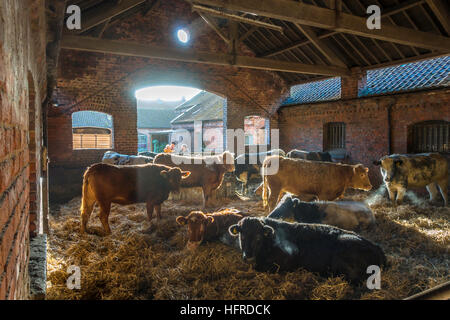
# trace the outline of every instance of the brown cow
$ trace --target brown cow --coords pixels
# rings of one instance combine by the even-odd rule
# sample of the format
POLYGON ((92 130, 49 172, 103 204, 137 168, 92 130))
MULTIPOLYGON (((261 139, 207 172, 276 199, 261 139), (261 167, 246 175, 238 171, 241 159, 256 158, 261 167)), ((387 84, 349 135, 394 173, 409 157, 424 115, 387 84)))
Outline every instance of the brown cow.
POLYGON ((126 205, 141 202, 146 202, 148 217, 150 221, 155 207, 158 219, 160 219, 161 205, 168 197, 171 191, 178 191, 180 186, 181 181, 189 176, 190 172, 182 171, 178 168, 172 168, 167 166, 150 164, 129 166, 125 166, 121 167, 102 163, 97 163, 88 168, 84 174, 82 194, 81 215, 81 232, 84 233, 87 228, 87 224, 95 203, 99 204, 100 210, 100 220, 107 235, 111 233, 108 221, 110 211, 111 203, 115 203, 126 205))
POLYGON ((154 162, 156 164, 163 164, 172 167, 178 167, 191 173, 190 177, 182 181, 181 186, 186 188, 197 187, 201 187, 203 191, 203 206, 204 208, 209 204, 208 201, 212 194, 212 192, 220 187, 223 181, 224 174, 227 172, 233 172, 235 168, 234 165, 234 159, 231 153, 226 151, 220 155, 200 157, 183 156, 170 154, 159 154, 155 157, 154 162))
POLYGON ((263 205, 272 211, 285 192, 291 193, 303 200, 309 201, 313 199, 331 201, 342 198, 347 188, 361 189, 368 192, 372 187, 368 177, 368 169, 361 164, 351 165, 323 162, 318 162, 299 159, 293 159, 277 156, 272 156, 265 159, 263 166, 264 183, 262 193, 263 205), (278 160, 278 172, 269 172, 276 166, 278 160))
POLYGON ((205 214, 200 211, 192 211, 187 217, 179 216, 176 220, 179 225, 188 225, 188 236, 187 249, 194 250, 204 241, 220 241, 229 245, 238 245, 234 238, 229 235, 228 229, 231 225, 235 224, 245 216, 242 213, 234 209, 226 209, 210 214, 205 214))

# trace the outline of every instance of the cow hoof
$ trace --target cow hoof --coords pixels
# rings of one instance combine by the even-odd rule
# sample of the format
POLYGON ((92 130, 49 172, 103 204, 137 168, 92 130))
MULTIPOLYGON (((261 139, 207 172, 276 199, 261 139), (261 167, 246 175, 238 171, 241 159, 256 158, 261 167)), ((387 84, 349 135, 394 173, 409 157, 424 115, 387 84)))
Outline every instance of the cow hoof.
POLYGON ((151 225, 149 225, 151 226, 147 228, 143 230, 142 229, 142 233, 147 234, 149 234, 155 231, 155 228, 153 224, 151 225))

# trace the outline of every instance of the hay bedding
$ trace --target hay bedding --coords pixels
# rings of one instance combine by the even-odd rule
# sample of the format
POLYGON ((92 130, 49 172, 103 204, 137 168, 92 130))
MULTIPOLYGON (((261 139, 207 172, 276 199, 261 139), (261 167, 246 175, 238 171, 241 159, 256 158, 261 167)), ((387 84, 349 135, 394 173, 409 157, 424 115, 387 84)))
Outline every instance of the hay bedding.
MULTIPOLYGON (((79 212, 80 198, 76 198, 52 212, 50 219, 50 230, 48 254, 48 278, 47 299, 400 299, 449 280, 450 209, 420 203, 410 194, 411 201, 396 208, 390 206, 380 194, 375 192, 370 197, 370 203, 377 219, 376 227, 360 233, 364 236, 380 244, 385 251, 391 266, 381 274, 382 279, 381 290, 368 290, 363 287, 354 287, 340 277, 326 279, 305 270, 276 274, 257 272, 242 260, 240 252, 219 243, 202 244, 194 254, 183 250, 187 239, 185 227, 178 226, 175 221, 176 216, 185 215, 199 206, 180 201, 168 201, 163 204, 162 221, 148 223, 144 204, 125 206, 113 205, 110 217, 112 236, 100 237, 102 229, 98 217, 98 208, 93 211, 89 226, 95 234, 79 235, 79 212), (67 269, 71 265, 81 266, 82 277, 80 290, 70 290, 66 287, 67 269)), ((232 207, 257 215, 264 215, 260 202, 252 201, 229 201, 221 206, 232 207)), ((353 192, 346 199, 361 200, 366 199, 366 193, 353 192)))

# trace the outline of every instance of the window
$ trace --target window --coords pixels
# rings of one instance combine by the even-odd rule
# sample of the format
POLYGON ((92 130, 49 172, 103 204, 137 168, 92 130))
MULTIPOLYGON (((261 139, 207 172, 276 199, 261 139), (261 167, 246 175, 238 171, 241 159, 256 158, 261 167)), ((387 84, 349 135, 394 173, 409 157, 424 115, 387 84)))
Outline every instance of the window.
POLYGON ((113 146, 113 135, 112 116, 104 113, 92 111, 80 111, 72 114, 73 149, 111 149, 113 146))
POLYGON ((138 134, 138 152, 148 151, 148 140, 147 135, 143 134, 138 134))
POLYGON ((244 120, 245 145, 261 145, 268 144, 268 134, 269 120, 265 118, 258 116, 247 116, 244 120))
POLYGON ((345 149, 345 123, 339 122, 335 122, 331 123, 326 123, 324 130, 324 150, 328 151, 331 150, 341 149, 345 149))
POLYGON ((431 152, 438 152, 449 153, 449 140, 450 122, 446 121, 427 121, 412 125, 412 131, 410 135, 408 152, 414 153, 431 152))
POLYGON ((188 30, 184 28, 182 28, 177 30, 177 37, 180 42, 184 43, 184 44, 188 42, 190 38, 190 34, 188 30))

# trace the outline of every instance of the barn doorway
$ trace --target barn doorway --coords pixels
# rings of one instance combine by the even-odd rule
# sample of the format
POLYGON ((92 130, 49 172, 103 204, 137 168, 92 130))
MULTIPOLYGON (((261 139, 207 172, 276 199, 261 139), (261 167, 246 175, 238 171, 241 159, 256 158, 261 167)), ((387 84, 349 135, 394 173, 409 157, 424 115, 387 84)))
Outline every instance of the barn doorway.
POLYGON ((193 153, 197 154, 212 153, 221 153, 224 149, 224 135, 226 124, 224 117, 226 106, 226 99, 216 94, 197 88, 165 85, 167 86, 152 86, 136 90, 137 108, 138 152, 163 152, 166 147, 174 143, 174 151, 178 153, 193 153))

